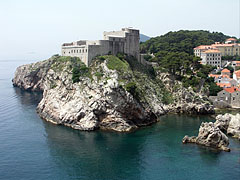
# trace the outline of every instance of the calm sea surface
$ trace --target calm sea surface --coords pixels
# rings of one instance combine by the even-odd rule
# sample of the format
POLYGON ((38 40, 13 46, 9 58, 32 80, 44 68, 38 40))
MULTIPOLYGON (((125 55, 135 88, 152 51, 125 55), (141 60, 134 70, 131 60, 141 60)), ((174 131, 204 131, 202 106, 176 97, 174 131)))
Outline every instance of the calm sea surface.
POLYGON ((240 142, 230 138, 230 143, 231 153, 219 152, 192 144, 183 145, 181 141, 185 134, 192 135, 197 135, 199 126, 202 121, 213 121, 208 116, 183 116, 171 115, 162 117, 160 122, 149 127, 146 127, 131 133, 118 133, 97 131, 95 132, 82 132, 65 127, 53 125, 44 121, 39 118, 35 111, 37 104, 41 98, 40 94, 25 92, 12 86, 11 79, 16 68, 19 65, 28 63, 31 61, 0 61, 0 179, 6 180, 10 180, 14 179, 19 180, 37 180, 54 179, 59 180, 66 179, 113 180, 117 179, 130 180, 134 179, 139 180, 164 179, 169 180, 179 179, 185 180, 192 179, 196 180, 215 179, 231 180, 240 179, 240 142))

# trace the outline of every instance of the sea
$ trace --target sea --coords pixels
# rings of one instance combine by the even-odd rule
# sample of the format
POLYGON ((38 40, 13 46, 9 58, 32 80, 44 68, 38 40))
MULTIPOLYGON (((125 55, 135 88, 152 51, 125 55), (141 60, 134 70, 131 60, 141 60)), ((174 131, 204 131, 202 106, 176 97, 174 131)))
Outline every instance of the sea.
POLYGON ((223 152, 192 144, 182 144, 181 140, 186 135, 197 135, 201 122, 215 121, 209 116, 166 115, 161 117, 159 122, 150 126, 144 127, 129 133, 121 133, 105 131, 83 132, 66 127, 52 124, 41 119, 36 112, 36 107, 42 96, 40 93, 34 93, 25 91, 13 86, 11 81, 14 76, 14 72, 17 66, 30 63, 35 61, 29 60, 0 60, 0 179, 5 180, 106 180, 240 180, 240 141, 230 137, 230 144, 231 152, 223 152))

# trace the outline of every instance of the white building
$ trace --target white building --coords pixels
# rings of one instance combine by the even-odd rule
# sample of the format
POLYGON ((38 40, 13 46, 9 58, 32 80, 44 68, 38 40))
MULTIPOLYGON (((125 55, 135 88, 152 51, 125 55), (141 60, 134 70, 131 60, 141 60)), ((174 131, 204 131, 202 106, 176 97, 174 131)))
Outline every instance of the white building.
POLYGON ((206 65, 206 64, 218 67, 221 67, 221 52, 218 50, 213 49, 209 49, 209 50, 202 51, 200 56, 202 60, 202 64, 206 65))

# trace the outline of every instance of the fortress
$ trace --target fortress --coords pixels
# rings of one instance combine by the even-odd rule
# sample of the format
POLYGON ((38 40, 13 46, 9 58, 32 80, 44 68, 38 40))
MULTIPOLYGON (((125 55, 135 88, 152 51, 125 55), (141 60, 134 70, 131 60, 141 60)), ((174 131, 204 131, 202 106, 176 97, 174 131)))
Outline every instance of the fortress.
POLYGON ((64 43, 62 46, 62 56, 65 56, 78 57, 88 66, 90 65, 93 58, 99 55, 105 55, 110 54, 115 55, 118 53, 124 53, 128 55, 132 55, 133 56, 139 60, 140 56, 139 47, 139 41, 140 39, 139 34, 139 30, 130 28, 122 28, 122 30, 120 31, 103 32, 103 40, 87 41, 89 40, 82 40, 70 43, 64 43))

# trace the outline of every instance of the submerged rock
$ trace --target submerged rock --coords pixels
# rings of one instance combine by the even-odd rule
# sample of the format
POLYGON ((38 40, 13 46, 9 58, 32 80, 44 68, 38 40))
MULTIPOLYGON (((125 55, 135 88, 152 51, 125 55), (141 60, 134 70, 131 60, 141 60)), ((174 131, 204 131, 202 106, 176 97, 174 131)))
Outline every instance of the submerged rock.
POLYGON ((182 141, 184 143, 194 143, 205 146, 210 147, 221 150, 229 152, 230 150, 228 147, 229 143, 229 139, 228 138, 214 123, 210 122, 205 122, 207 123, 202 123, 199 129, 199 132, 197 137, 193 136, 191 137, 185 136, 182 141))

